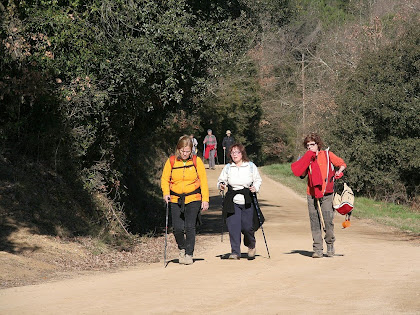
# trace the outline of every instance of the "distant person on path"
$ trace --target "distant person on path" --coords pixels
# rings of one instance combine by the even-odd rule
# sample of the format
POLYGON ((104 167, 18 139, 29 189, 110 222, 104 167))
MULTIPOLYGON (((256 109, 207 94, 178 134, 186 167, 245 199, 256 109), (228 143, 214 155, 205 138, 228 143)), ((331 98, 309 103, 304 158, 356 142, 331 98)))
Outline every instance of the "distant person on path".
POLYGON ((229 130, 226 131, 226 136, 223 138, 222 145, 224 152, 225 164, 227 160, 228 164, 230 162, 229 151, 230 147, 235 143, 234 137, 231 136, 231 131, 229 130))
POLYGON ((205 159, 209 159, 209 169, 215 169, 215 157, 217 153, 217 141, 216 137, 212 134, 212 130, 208 128, 207 133, 207 134, 203 142, 206 146, 205 151, 205 159))
POLYGON ((313 258, 323 258, 323 247, 321 219, 317 209, 318 201, 321 206, 321 210, 325 225, 325 242, 327 245, 327 257, 333 257, 335 253, 334 245, 335 239, 333 217, 334 219, 333 199, 334 179, 342 177, 346 164, 342 159, 327 149, 322 151, 324 145, 319 135, 315 133, 311 133, 304 138, 303 144, 307 151, 300 159, 292 164, 292 170, 295 176, 299 176, 303 178, 308 174, 307 197, 310 223, 313 240, 313 258), (334 167, 339 168, 336 172, 334 167))
POLYGON ((194 138, 194 134, 191 134, 190 136, 192 143, 193 147, 192 148, 192 155, 197 155, 197 151, 198 153, 197 149, 198 143, 197 139, 194 138))
POLYGON ((225 165, 218 179, 217 188, 223 190, 228 186, 228 190, 224 199, 223 212, 229 233, 231 248, 231 253, 228 259, 236 260, 240 259, 241 255, 240 247, 241 245, 241 232, 244 236, 244 245, 248 247, 248 258, 254 258, 256 253, 256 247, 255 230, 257 230, 259 225, 255 207, 252 202, 252 193, 259 191, 262 181, 256 165, 249 160, 243 145, 236 143, 231 146, 229 152, 232 162, 225 165))
POLYGON ((161 186, 165 202, 168 203, 171 210, 174 234, 179 250, 179 263, 189 265, 193 263, 193 254, 195 245, 196 227, 197 222, 200 222, 200 210, 205 211, 209 208, 209 192, 206 173, 204 164, 200 158, 192 154, 193 144, 189 136, 185 135, 180 138, 176 147, 175 154, 166 161, 161 178, 161 186))

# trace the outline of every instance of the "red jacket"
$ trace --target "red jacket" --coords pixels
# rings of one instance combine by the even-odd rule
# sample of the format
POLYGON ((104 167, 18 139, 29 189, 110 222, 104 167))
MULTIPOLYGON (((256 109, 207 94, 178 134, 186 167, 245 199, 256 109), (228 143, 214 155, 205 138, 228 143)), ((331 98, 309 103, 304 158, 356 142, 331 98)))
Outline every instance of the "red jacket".
POLYGON ((316 153, 308 150, 303 157, 290 165, 295 176, 306 175, 311 165, 311 171, 308 175, 308 179, 307 194, 315 197, 316 198, 320 198, 324 196, 324 194, 333 193, 334 182, 333 179, 335 172, 334 167, 346 166, 343 160, 337 156, 332 152, 328 151, 329 166, 327 160, 327 155, 326 151, 320 150, 317 157, 316 153), (327 177, 327 170, 328 172, 328 180, 327 177))
POLYGON ((312 151, 308 150, 299 160, 291 164, 291 169, 295 176, 305 176, 308 172, 308 187, 310 187, 314 196, 317 198, 322 198, 323 194, 322 189, 323 180, 320 168, 316 159, 316 153, 312 151))

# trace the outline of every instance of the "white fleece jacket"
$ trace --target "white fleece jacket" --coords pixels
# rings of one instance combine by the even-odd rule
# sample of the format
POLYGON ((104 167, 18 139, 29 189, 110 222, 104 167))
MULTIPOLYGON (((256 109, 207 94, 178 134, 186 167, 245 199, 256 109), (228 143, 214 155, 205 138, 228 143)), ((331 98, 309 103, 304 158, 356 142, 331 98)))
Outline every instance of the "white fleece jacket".
MULTIPOLYGON (((244 188, 248 188, 252 185, 255 187, 257 192, 259 191, 262 181, 258 170, 256 165, 252 163, 252 167, 250 162, 243 162, 241 166, 238 167, 233 161, 232 163, 225 165, 218 179, 217 186, 218 190, 220 187, 220 185, 223 181, 226 185, 231 185, 234 190, 240 190, 244 188)), ((241 194, 239 194, 234 197, 233 202, 241 205, 245 204, 245 197, 241 194)))

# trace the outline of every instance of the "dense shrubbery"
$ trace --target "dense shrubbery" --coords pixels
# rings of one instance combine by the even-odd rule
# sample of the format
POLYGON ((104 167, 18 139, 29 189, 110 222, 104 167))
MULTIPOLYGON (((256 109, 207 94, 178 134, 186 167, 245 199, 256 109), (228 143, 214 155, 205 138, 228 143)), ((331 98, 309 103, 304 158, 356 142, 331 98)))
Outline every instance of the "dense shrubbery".
POLYGON ((219 149, 218 154, 220 163, 223 163, 223 151, 220 147, 226 130, 231 130, 236 141, 244 144, 247 148, 247 152, 251 159, 258 163, 262 162, 260 154, 261 145, 261 141, 259 133, 259 125, 262 114, 260 96, 260 88, 258 84, 256 68, 252 61, 248 57, 244 57, 219 80, 218 85, 213 88, 212 91, 205 100, 205 105, 200 109, 199 113, 202 118, 201 123, 203 129, 212 128, 213 132, 218 135, 219 149))
POLYGON ((300 142, 305 134, 315 131, 322 135, 326 143, 336 153, 343 156, 349 163, 348 179, 358 193, 395 201, 406 201, 418 194, 419 179, 418 160, 414 152, 418 141, 419 110, 418 93, 418 34, 413 31, 418 25, 418 1, 409 1, 411 5, 401 5, 396 2, 382 1, 352 1, 297 0, 289 2, 291 15, 287 24, 279 27, 267 22, 263 25, 261 41, 253 51, 253 57, 259 65, 259 80, 262 92, 261 99, 263 110, 262 122, 259 129, 262 141, 262 151, 265 162, 291 162, 304 152, 300 142))
POLYGON ((346 84, 342 94, 338 99, 338 115, 339 123, 333 125, 333 133, 337 145, 349 163, 348 174, 348 180, 356 191, 372 196, 384 198, 394 201, 398 200, 406 201, 406 197, 413 197, 419 191, 420 175, 420 159, 416 151, 420 144, 420 103, 418 98, 420 91, 420 81, 419 77, 420 69, 420 25, 413 25, 392 44, 375 53, 371 52, 366 54, 346 84))
MULTIPOLYGON (((87 191, 99 196, 106 211, 104 218, 109 222, 115 213, 130 224, 131 231, 143 232, 154 227, 152 220, 161 214, 160 194, 156 184, 164 157, 172 148, 179 135, 199 127, 200 119, 197 113, 210 79, 220 77, 225 64, 231 64, 247 50, 252 38, 248 8, 239 1, 213 1, 208 3, 191 1, 79 1, 10 1, 7 6, 0 5, 0 38, 2 46, 0 50, 0 123, 1 154, 13 159, 12 154, 22 154, 54 169, 60 174, 79 177, 87 191)), ((113 229, 118 231, 118 222, 113 229)))
POLYGON ((385 14, 373 20, 374 3, 366 1, 323 0, 205 1, 182 0, 94 1, 28 1, 0 2, 0 155, 13 164, 16 155, 38 162, 63 178, 79 183, 105 208, 102 218, 108 229, 124 234, 128 223, 132 232, 148 232, 163 213, 157 181, 164 160, 181 134, 193 132, 200 137, 208 127, 213 128, 221 143, 226 129, 231 129, 235 137, 246 145, 252 159, 260 164, 294 160, 300 153, 301 136, 308 131, 319 131, 327 140, 336 135, 333 150, 349 161, 349 180, 356 190, 371 195, 401 199, 413 196, 418 190, 419 162, 414 153, 418 140, 418 36, 414 30, 401 37, 411 13, 385 14), (332 130, 326 118, 339 119, 336 130, 332 130), (351 79, 347 82, 339 79, 345 75, 351 79))

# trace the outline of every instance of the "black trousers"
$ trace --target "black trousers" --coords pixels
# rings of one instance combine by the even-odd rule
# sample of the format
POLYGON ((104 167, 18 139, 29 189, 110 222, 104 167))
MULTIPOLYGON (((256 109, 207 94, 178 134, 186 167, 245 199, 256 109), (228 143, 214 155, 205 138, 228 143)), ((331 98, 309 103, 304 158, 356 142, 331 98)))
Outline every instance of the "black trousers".
POLYGON ((185 249, 185 254, 192 256, 194 251, 196 231, 197 218, 200 211, 201 205, 201 201, 194 201, 185 205, 185 210, 182 214, 180 206, 176 203, 170 203, 171 207, 173 230, 174 228, 174 234, 179 250, 185 249))

